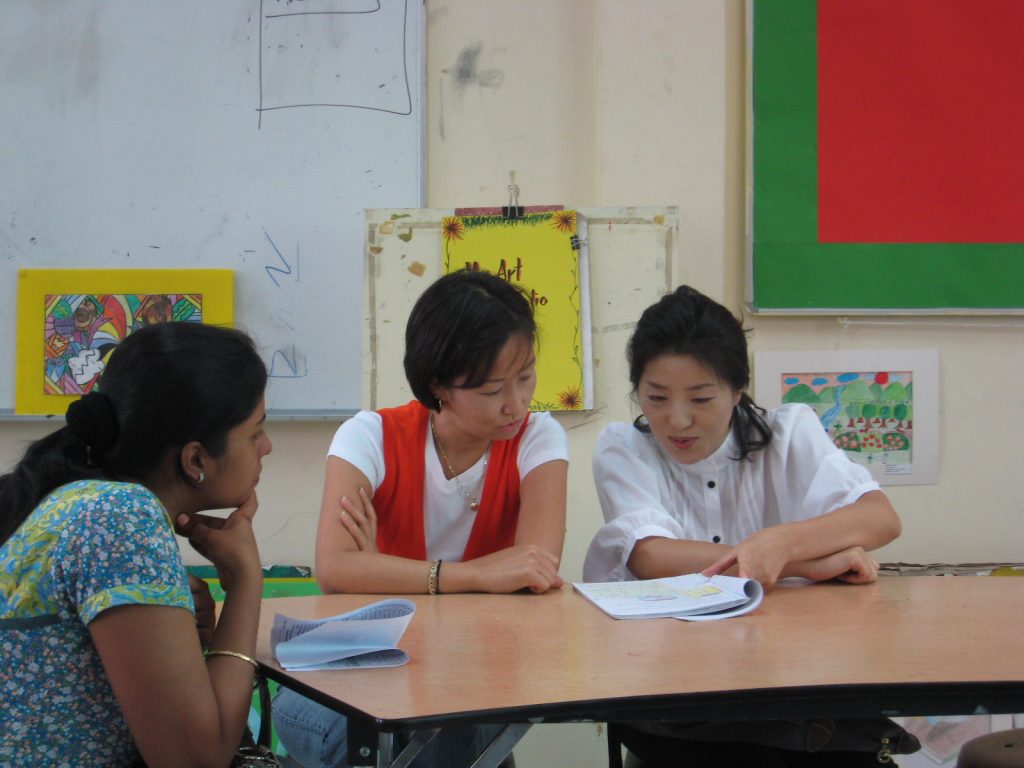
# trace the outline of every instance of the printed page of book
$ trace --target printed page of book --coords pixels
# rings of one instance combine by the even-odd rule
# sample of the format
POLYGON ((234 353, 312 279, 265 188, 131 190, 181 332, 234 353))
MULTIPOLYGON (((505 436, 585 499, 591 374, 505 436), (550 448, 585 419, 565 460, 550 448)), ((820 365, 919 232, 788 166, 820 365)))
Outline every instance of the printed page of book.
POLYGON ((574 588, 603 611, 616 618, 686 618, 704 616, 708 619, 723 618, 754 610, 763 599, 763 587, 755 580, 724 576, 707 577, 696 573, 659 579, 618 582, 588 583, 574 583, 574 588))

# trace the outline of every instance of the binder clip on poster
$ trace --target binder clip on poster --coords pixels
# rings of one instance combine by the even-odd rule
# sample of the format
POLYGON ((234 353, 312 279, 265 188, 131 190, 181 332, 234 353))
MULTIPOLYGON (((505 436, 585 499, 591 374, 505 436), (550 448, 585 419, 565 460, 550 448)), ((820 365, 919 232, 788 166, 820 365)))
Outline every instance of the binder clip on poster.
POLYGON ((524 216, 524 210, 523 206, 519 205, 519 188, 515 181, 515 171, 509 173, 510 178, 510 182, 507 187, 509 194, 509 198, 508 205, 502 207, 502 218, 507 219, 522 219, 524 216))

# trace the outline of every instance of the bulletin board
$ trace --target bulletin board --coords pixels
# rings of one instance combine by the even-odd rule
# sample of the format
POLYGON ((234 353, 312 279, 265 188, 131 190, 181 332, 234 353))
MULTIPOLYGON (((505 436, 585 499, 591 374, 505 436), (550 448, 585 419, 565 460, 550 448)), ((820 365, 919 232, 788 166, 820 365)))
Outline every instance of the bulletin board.
POLYGON ((1020 314, 1024 309, 1024 174, 1024 104, 1018 97, 1024 86, 1024 6, 1014 0, 992 0, 981 14, 975 5, 952 0, 919 2, 791 0, 748 4, 750 46, 750 152, 747 295, 755 312, 887 313, 891 312, 1020 314))
POLYGON ((168 1, 160 0, 47 2, 6 0, 0 32, 0 90, 4 98, 4 118, 0 123, 0 303, 8 333, 0 335, 0 416, 12 415, 15 396, 16 296, 19 270, 231 270, 235 324, 253 336, 270 373, 267 408, 275 418, 335 418, 360 408, 361 300, 365 208, 386 205, 420 205, 423 197, 424 6, 416 0, 316 0, 168 1))
MULTIPOLYGON (((629 384, 623 351, 642 311, 674 288, 678 277, 671 272, 679 257, 679 210, 673 206, 601 207, 572 207, 587 218, 586 234, 589 266, 587 279, 591 306, 593 382, 594 395, 593 410, 578 415, 582 418, 628 400, 629 384)), ((402 404, 413 398, 401 370, 405 328, 412 306, 428 285, 445 273, 444 221, 454 214, 454 209, 376 209, 366 211, 367 231, 364 301, 363 390, 366 407, 372 409, 402 404)), ((544 355, 544 342, 541 338, 540 355, 544 355)), ((520 285, 529 290, 528 279, 520 285)))

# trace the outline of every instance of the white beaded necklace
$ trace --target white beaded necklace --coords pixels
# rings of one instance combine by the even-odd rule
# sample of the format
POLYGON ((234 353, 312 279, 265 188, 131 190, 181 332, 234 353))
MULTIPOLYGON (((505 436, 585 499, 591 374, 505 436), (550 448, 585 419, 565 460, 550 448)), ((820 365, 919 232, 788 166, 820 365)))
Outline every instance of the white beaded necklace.
POLYGON ((466 500, 471 511, 477 511, 479 507, 479 495, 482 491, 483 484, 485 480, 489 458, 490 443, 485 451, 484 455, 482 475, 476 493, 472 492, 461 483, 450 462, 438 437, 432 416, 430 422, 431 432, 440 457, 447 469, 448 473, 455 482, 459 492, 466 500))

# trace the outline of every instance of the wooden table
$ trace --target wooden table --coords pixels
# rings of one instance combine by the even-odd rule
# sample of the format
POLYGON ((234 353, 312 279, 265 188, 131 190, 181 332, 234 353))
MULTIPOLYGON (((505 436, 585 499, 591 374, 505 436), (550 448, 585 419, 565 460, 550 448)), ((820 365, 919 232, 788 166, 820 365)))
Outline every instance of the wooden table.
POLYGON ((614 621, 567 587, 547 594, 412 596, 418 609, 400 645, 411 656, 409 664, 399 668, 300 673, 281 670, 270 653, 269 632, 275 612, 306 619, 331 616, 377 600, 381 596, 347 595, 265 599, 257 654, 269 677, 349 716, 350 765, 377 765, 378 734, 471 721, 521 724, 483 764, 495 764, 532 722, 663 720, 686 721, 1024 712, 1024 578, 956 577, 884 577, 873 585, 816 584, 776 588, 754 614, 720 621, 695 623, 669 619, 614 621))

